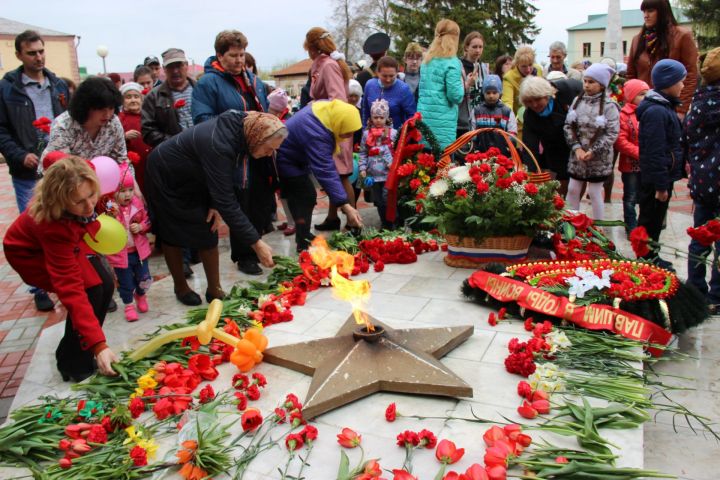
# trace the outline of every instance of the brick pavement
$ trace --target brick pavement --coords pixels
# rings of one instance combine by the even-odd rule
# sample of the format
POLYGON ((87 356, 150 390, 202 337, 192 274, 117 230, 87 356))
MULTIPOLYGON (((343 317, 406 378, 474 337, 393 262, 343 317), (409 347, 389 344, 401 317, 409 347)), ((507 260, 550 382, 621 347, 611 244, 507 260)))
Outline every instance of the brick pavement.
MULTIPOLYGON (((9 266, 2 251, 0 251, 0 424, 4 421, 5 416, 21 382, 33 354, 37 338, 42 330, 64 320, 66 311, 58 302, 53 312, 40 312, 35 309, 33 299, 19 277, 9 266)), ((3 237, 8 227, 17 216, 17 210, 11 181, 6 164, 0 164, 0 233, 3 237)), ((677 197, 673 199, 670 210, 690 214, 692 205, 686 186, 678 182, 675 189, 677 197)), ((622 201, 622 184, 617 173, 612 195, 613 203, 622 201)), ((327 209, 327 198, 319 194, 318 209, 327 209)), ((157 269, 156 280, 166 276, 166 269, 157 269)), ((362 201, 359 208, 374 208, 362 201)), ((223 226, 220 236, 227 236, 227 228, 223 226)), ((278 211, 282 222, 282 207, 278 211)))

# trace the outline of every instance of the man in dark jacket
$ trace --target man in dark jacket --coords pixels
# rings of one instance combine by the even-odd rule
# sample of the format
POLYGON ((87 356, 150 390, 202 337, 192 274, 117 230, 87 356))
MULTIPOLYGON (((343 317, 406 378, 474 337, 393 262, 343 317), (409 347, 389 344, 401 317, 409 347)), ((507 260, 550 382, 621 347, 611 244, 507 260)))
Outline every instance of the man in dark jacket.
POLYGON ((192 106, 192 93, 196 84, 187 74, 188 70, 188 62, 182 49, 172 48, 163 52, 163 64, 166 77, 166 81, 153 88, 144 99, 142 107, 142 133, 145 143, 154 147, 185 129, 193 125, 191 112, 192 106))
MULTIPOLYGON (((665 59, 658 62, 652 70, 652 78, 654 89, 649 91, 643 101, 638 107, 636 112, 639 123, 639 155, 641 184, 639 203, 640 207, 638 225, 645 227, 650 238, 658 243, 663 222, 665 218, 674 181, 683 177, 683 158, 681 144, 681 123, 676 111, 687 72, 682 63, 669 59, 665 59)), ((657 250, 649 253, 647 257, 652 259, 661 267, 672 268, 672 264, 665 260, 660 259, 657 250)))
MULTIPOLYGON (((15 40, 16 56, 23 64, 15 70, 8 72, 0 82, 0 151, 7 161, 15 192, 18 209, 21 213, 26 209, 39 175, 38 170, 39 157, 48 141, 51 121, 66 110, 69 100, 69 91, 65 82, 45 68, 44 42, 37 32, 28 30, 18 35, 15 40)), ((33 288, 35 303, 38 310, 49 311, 55 307, 45 291, 33 288)))
MULTIPOLYGON (((162 53, 163 64, 166 80, 153 88, 143 101, 141 116, 141 129, 144 142, 151 147, 155 147, 193 125, 191 110, 192 104, 192 93, 196 84, 194 80, 188 77, 188 63, 183 50, 176 48, 171 48, 162 53)), ((193 272, 189 264, 198 259, 197 254, 190 249, 184 249, 184 273, 186 277, 192 276, 193 272)))

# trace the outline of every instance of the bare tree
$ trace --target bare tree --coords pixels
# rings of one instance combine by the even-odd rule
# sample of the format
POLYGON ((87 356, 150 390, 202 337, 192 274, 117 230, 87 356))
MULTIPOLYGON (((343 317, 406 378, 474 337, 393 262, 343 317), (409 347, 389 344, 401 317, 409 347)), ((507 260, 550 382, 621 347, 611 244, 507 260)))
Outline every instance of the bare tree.
POLYGON ((362 0, 333 0, 333 13, 330 20, 332 25, 331 30, 339 50, 343 53, 349 63, 363 57, 362 46, 367 34, 367 28, 368 20, 366 16, 364 6, 362 0))
POLYGON ((367 29, 374 32, 377 31, 387 33, 392 39, 391 8, 391 0, 363 0, 362 8, 368 21, 366 25, 367 29))

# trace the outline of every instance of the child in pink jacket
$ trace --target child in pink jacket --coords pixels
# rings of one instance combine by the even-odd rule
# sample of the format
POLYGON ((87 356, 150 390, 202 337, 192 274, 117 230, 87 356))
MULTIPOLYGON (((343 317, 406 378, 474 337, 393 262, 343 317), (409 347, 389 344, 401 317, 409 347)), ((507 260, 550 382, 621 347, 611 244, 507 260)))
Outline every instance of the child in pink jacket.
POLYGON ((618 137, 615 144, 615 150, 619 152, 619 169, 621 173, 623 185, 623 204, 624 220, 627 234, 637 226, 637 218, 636 207, 638 200, 640 181, 639 146, 638 134, 639 130, 636 114, 637 107, 643 99, 649 88, 648 84, 641 80, 633 79, 626 82, 623 87, 625 103, 620 113, 620 128, 618 137))
POLYGON ((117 254, 107 256, 108 261, 114 268, 119 285, 118 290, 125 307, 124 311, 126 320, 130 322, 137 321, 139 317, 137 311, 145 313, 149 309, 146 297, 146 292, 152 281, 149 271, 149 265, 148 258, 151 252, 150 244, 146 234, 150 229, 150 222, 143 201, 134 195, 134 183, 132 175, 128 168, 128 164, 122 164, 120 185, 115 195, 117 206, 113 208, 116 219, 124 225, 128 235, 128 240, 124 249, 117 254), (137 310, 133 304, 133 298, 137 305, 137 310))

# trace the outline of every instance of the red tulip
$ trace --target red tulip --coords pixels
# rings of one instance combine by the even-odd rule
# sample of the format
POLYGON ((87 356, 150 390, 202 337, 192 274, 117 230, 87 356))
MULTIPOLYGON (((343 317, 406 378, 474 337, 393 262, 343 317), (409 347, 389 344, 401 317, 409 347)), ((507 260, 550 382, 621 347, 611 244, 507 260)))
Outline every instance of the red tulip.
POLYGON ((64 457, 59 460, 59 466, 63 469, 68 469, 72 467, 72 461, 70 458, 64 457))
POLYGON ((67 439, 63 438, 59 442, 58 448, 61 450, 66 451, 70 449, 71 445, 71 441, 67 439))
POLYGON ((394 402, 390 404, 389 404, 387 408, 386 409, 385 415, 387 422, 391 422, 395 421, 397 414, 396 408, 396 404, 394 402))
POLYGON ((569 463, 568 459, 567 458, 562 456, 558 456, 557 458, 556 456, 555 462, 559 464, 565 464, 569 463))
POLYGON ((405 470, 394 469, 392 472, 394 476, 393 475, 393 480, 418 480, 417 478, 406 471, 405 470))
POLYGON ((540 414, 545 414, 549 413, 551 408, 550 404, 548 400, 536 400, 531 402, 531 407, 534 409, 540 414))
POLYGON ((506 436, 510 439, 514 441, 516 440, 518 434, 520 434, 522 430, 521 426, 517 424, 508 424, 503 427, 503 430, 506 436))
POLYGON ((451 464, 455 463, 461 459, 465 452, 463 448, 458 449, 455 444, 451 441, 444 439, 438 443, 436 450, 436 458, 441 462, 445 464, 451 464))
POLYGON ((520 433, 517 437, 516 442, 524 447, 526 447, 530 446, 532 442, 532 438, 528 435, 520 433))
POLYGON ((84 439, 77 439, 72 442, 72 446, 71 447, 73 451, 81 455, 86 453, 90 451, 92 448, 84 439))
POLYGON ((443 480, 461 480, 461 474, 460 476, 457 472, 451 471, 452 472, 448 472, 442 479, 443 480))
POLYGON ((528 419, 532 419, 537 418, 538 412, 528 401, 524 401, 522 405, 517 409, 518 413, 523 417, 528 419))
POLYGON ((497 440, 504 439, 507 437, 503 429, 497 426, 493 426, 484 433, 483 438, 485 442, 488 447, 492 447, 497 440))
POLYGON ((467 480, 489 480, 488 474, 485 468, 480 465, 476 463, 468 468, 464 475, 467 480))
POLYGON ((511 452, 507 450, 506 446, 495 445, 495 446, 487 448, 484 457, 484 462, 487 467, 498 465, 507 466, 507 459, 511 452))
POLYGON ((538 389, 538 390, 533 391, 530 400, 531 401, 533 402, 537 400, 549 400, 549 395, 546 391, 538 389))
POLYGON ((489 480, 506 480, 507 476, 507 469, 503 466, 497 465, 488 468, 487 471, 489 480))
POLYGON ((361 444, 361 436, 356 433, 356 432, 349 428, 343 428, 342 433, 337 435, 338 443, 342 446, 346 448, 354 448, 361 444))

